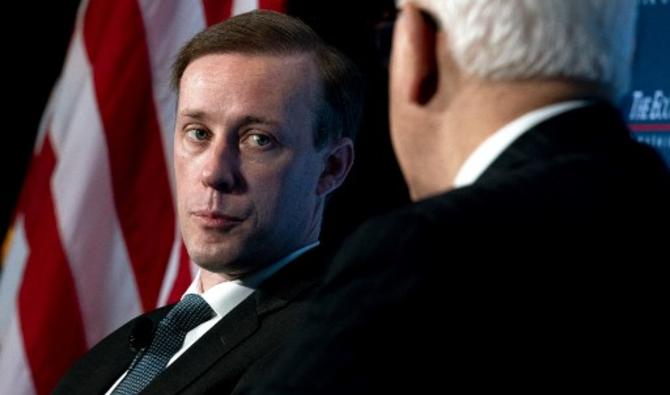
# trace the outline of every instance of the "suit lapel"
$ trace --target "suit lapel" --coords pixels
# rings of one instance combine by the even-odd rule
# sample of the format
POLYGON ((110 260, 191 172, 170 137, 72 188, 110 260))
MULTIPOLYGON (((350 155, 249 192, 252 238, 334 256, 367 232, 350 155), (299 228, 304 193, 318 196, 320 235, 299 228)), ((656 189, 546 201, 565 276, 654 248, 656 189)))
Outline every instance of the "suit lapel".
POLYGON ((128 368, 136 354, 136 352, 130 349, 127 335, 122 335, 110 340, 96 350, 94 360, 85 355, 83 362, 79 362, 77 366, 77 373, 72 376, 76 379, 70 381, 62 387, 58 389, 58 394, 104 394, 128 368), (111 358, 108 356, 115 356, 111 358))
POLYGON ((151 319, 156 325, 172 306, 159 309, 130 321, 99 343, 79 361, 75 364, 70 372, 65 376, 64 380, 54 392, 59 394, 105 394, 109 389, 128 368, 137 353, 131 348, 129 339, 135 328, 138 320, 151 319))
POLYGON ((314 285, 320 278, 323 273, 324 265, 328 261, 326 257, 326 253, 322 247, 317 247, 302 255, 264 283, 252 296, 256 299, 258 316, 263 316, 272 312, 285 306, 298 296, 314 285))
POLYGON ((207 371, 233 349, 256 332, 264 315, 282 308, 288 304, 298 295, 314 284, 318 278, 316 274, 320 272, 320 266, 322 262, 320 249, 316 248, 302 255, 268 280, 224 317, 218 323, 193 345, 146 388, 144 394, 172 394, 180 391, 207 371))

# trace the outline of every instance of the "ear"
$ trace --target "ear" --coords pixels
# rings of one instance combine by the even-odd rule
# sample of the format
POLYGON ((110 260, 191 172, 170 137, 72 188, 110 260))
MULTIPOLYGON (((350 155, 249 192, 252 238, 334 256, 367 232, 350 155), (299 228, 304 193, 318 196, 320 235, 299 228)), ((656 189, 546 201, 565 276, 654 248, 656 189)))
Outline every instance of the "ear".
POLYGON ((353 164, 354 156, 353 142, 350 138, 344 137, 326 147, 327 152, 323 159, 324 163, 323 169, 318 182, 317 189, 317 195, 324 196, 330 193, 340 186, 346 178, 353 164))
POLYGON ((432 18, 426 13, 421 11, 411 4, 407 4, 402 9, 395 26, 391 64, 391 87, 401 95, 402 99, 418 105, 423 105, 429 102, 435 96, 438 86, 438 69, 436 51, 436 43, 437 27, 432 18))

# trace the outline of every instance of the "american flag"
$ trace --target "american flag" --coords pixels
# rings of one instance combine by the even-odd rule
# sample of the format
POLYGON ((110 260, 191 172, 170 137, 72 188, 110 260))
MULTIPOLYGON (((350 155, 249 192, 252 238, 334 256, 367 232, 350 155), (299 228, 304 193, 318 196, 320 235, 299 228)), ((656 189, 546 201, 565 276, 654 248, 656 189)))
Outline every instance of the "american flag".
POLYGON ((178 49, 193 35, 207 26, 234 15, 257 8, 284 10, 284 0, 84 0, 79 8, 76 23, 63 70, 44 113, 34 148, 33 157, 14 218, 0 285, 0 394, 48 394, 73 362, 102 338, 134 316, 178 299, 192 279, 193 268, 182 246, 176 222, 171 163, 174 114, 176 98, 168 83, 171 64, 178 49))

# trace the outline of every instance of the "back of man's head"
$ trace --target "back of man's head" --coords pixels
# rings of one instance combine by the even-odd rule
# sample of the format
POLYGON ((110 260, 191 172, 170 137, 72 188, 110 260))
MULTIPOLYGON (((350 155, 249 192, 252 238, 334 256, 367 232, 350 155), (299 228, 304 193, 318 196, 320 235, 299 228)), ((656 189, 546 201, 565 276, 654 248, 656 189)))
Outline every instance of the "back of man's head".
POLYGON ((431 12, 441 27, 447 32, 449 49, 456 63, 465 73, 487 80, 499 81, 545 79, 562 79, 595 84, 605 95, 612 99, 625 92, 629 83, 630 68, 634 45, 634 35, 636 16, 636 2, 629 0, 407 0, 399 3, 413 3, 431 12))

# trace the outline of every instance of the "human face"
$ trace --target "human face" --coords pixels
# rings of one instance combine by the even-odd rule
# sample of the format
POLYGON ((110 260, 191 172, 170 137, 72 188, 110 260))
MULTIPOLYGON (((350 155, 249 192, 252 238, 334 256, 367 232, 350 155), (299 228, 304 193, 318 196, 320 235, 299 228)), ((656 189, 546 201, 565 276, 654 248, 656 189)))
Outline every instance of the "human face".
POLYGON ((191 259, 207 271, 234 278, 274 262, 296 249, 317 239, 320 226, 324 197, 317 190, 325 155, 314 148, 314 109, 320 97, 320 84, 315 64, 308 55, 275 56, 228 53, 206 55, 195 60, 186 67, 180 82, 174 148, 174 156, 178 212, 182 235, 191 259))

